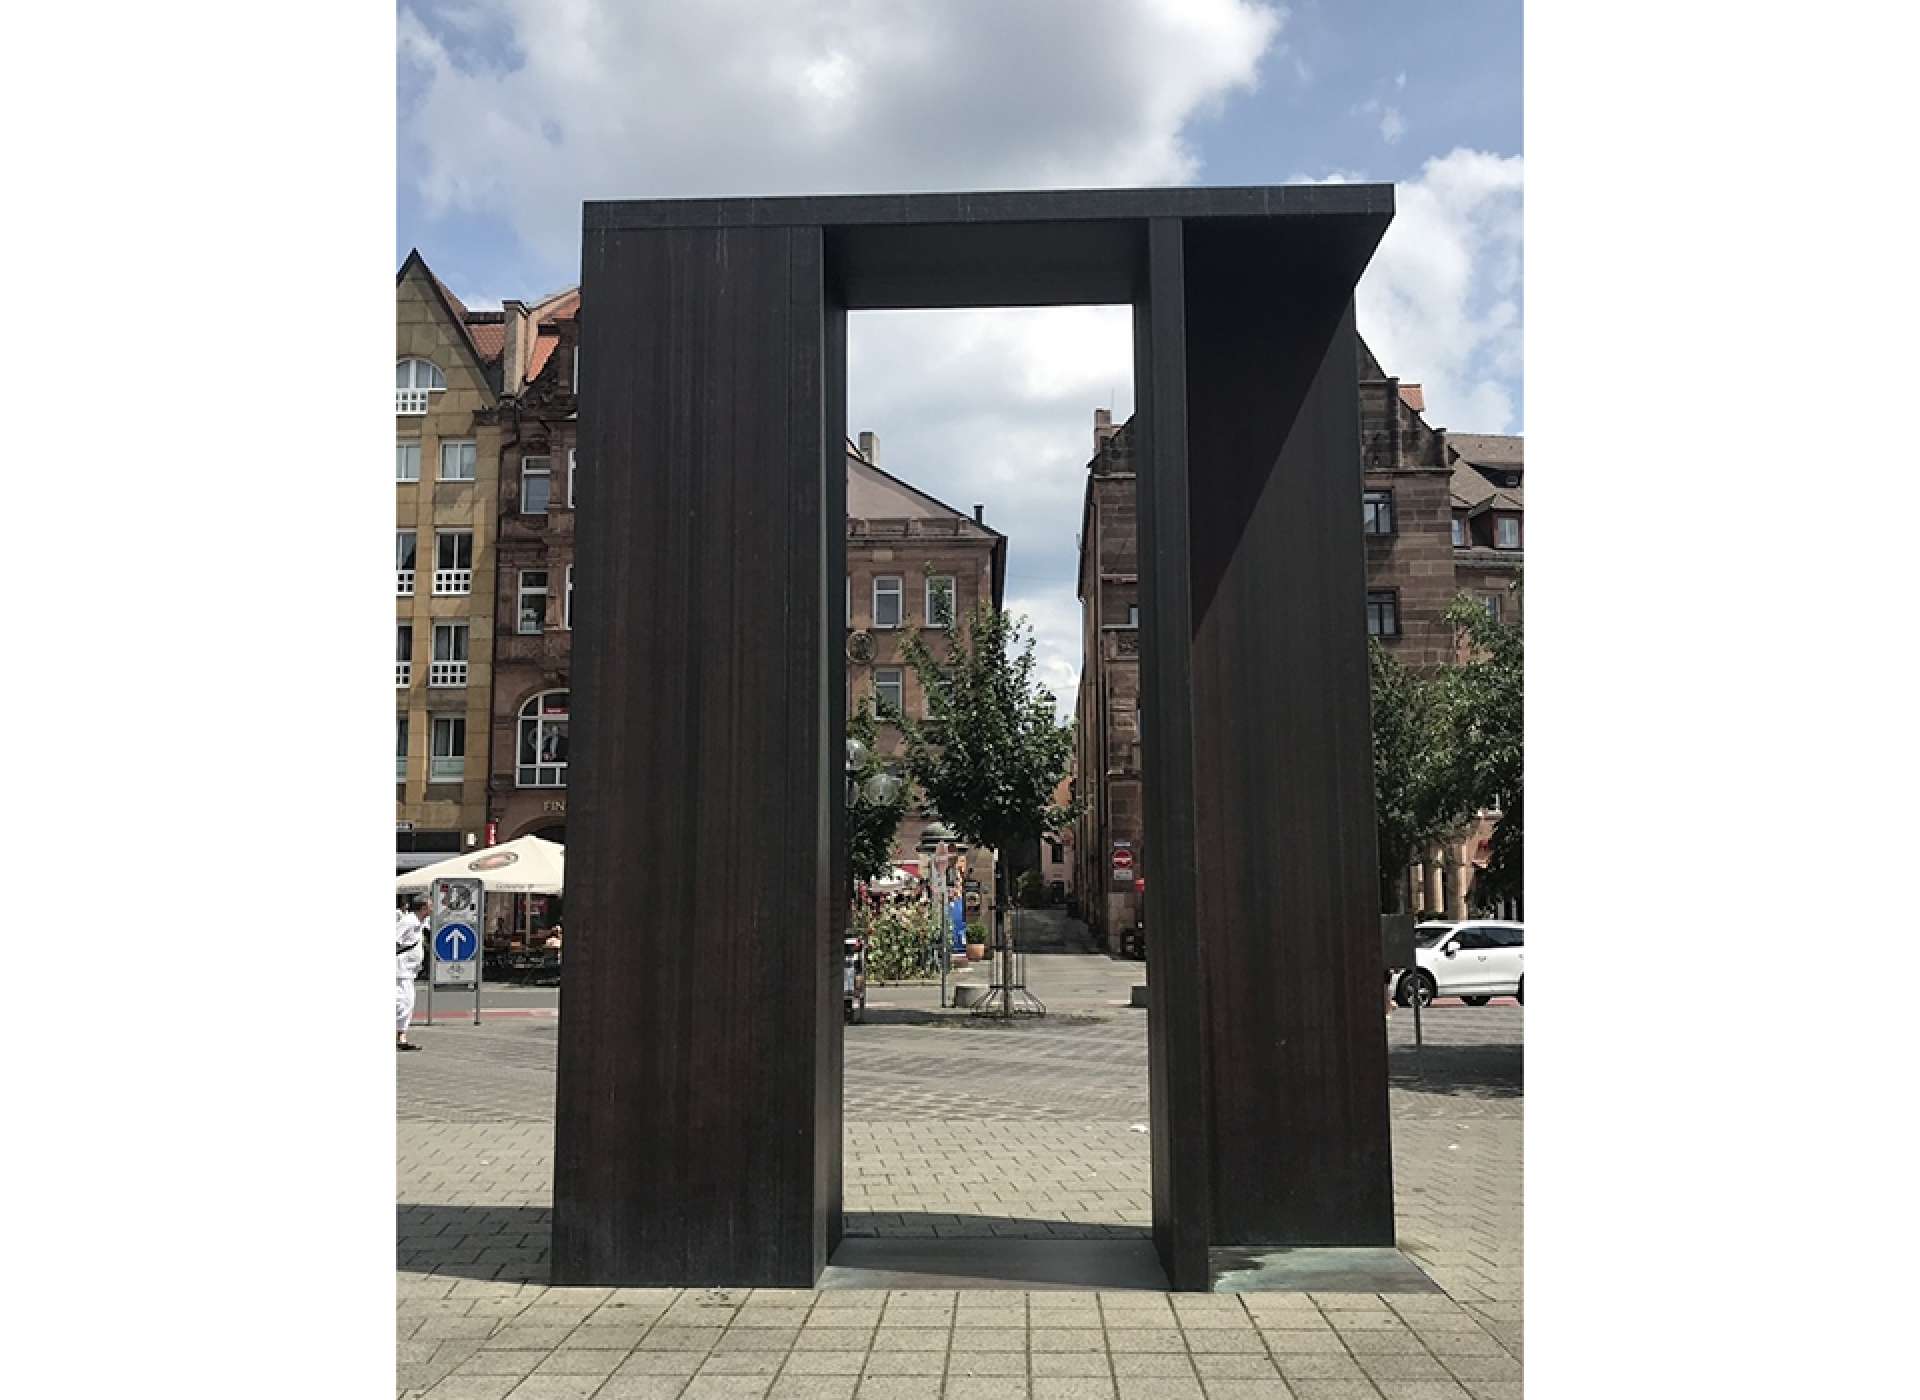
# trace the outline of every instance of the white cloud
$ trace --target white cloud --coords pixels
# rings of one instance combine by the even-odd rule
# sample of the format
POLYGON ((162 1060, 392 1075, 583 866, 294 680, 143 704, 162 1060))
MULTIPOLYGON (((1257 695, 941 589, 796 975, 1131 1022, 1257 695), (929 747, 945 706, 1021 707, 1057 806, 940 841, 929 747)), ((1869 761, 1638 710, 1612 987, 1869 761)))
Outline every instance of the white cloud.
POLYGON ((1397 143, 1406 131, 1406 123, 1397 107, 1387 106, 1383 112, 1379 125, 1380 134, 1385 142, 1391 145, 1397 143))
POLYGON ((480 213, 508 219, 531 248, 556 270, 576 266, 583 198, 1169 184, 1194 180, 1200 161, 1183 134, 1186 123, 1255 84, 1259 61, 1281 31, 1285 9, 1255 0, 1113 0, 1094 14, 1081 0, 1031 0, 1019 6, 981 6, 962 0, 800 0, 778 7, 756 0, 634 5, 611 0, 470 0, 454 12, 415 0, 399 13, 407 161, 430 213, 480 213))
MULTIPOLYGON (((1431 423, 1463 432, 1515 431, 1513 387, 1521 373, 1523 337, 1521 278, 1523 243, 1523 158, 1461 148, 1426 161, 1418 178, 1396 184, 1396 214, 1356 292, 1359 329, 1389 373, 1424 385, 1431 423)), ((1340 172, 1318 177, 1320 184, 1365 181, 1364 173, 1340 172)))
POLYGON ((863 312, 849 318, 849 431, 879 433, 881 465, 964 513, 982 503, 987 523, 1009 536, 1007 606, 1033 619, 1037 675, 1052 690, 1063 718, 1073 711, 1080 657, 1080 614, 1074 586, 1079 533, 1095 407, 1111 407, 1116 424, 1132 412, 1131 312, 1126 307, 1065 307, 998 311, 863 312))

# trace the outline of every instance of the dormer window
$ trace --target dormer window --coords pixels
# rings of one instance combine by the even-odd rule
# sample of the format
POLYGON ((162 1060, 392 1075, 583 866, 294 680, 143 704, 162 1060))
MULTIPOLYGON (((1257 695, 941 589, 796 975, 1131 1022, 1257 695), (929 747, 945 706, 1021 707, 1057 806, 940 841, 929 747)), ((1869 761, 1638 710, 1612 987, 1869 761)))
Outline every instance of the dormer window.
POLYGON ((1495 516, 1495 547, 1504 550, 1517 550, 1521 548, 1521 528, 1519 516, 1503 514, 1495 516))
POLYGON ((424 359, 411 358, 398 361, 396 383, 396 412, 401 415, 419 416, 428 413, 431 393, 444 391, 447 387, 444 375, 436 365, 424 359))

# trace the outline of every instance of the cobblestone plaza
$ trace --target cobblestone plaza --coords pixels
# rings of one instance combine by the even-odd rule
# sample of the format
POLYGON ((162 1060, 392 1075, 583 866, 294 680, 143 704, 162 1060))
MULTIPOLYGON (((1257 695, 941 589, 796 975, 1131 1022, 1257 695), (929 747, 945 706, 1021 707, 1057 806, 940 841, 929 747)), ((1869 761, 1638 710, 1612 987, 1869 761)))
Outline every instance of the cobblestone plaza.
MULTIPOLYGON (((1517 1397, 1521 1392, 1522 1008, 1504 1001, 1479 1009, 1441 1002, 1424 1017, 1424 1048, 1414 1048, 1410 1012, 1395 1010, 1389 1030, 1399 1246, 1439 1288, 1427 1293, 1168 1294, 1125 1290, 753 1290, 548 1288, 556 1017, 543 1015, 426 1028, 423 1054, 401 1058, 399 1070, 399 1394, 442 1400, 743 1396, 950 1400, 1057 1397, 1386 1397, 1517 1397)), ((1126 1005, 1142 964, 1061 952, 1030 957, 1029 982, 1049 1003, 1048 1018, 1001 1024, 940 1012, 932 987, 875 987, 866 1024, 847 1027, 845 1202, 848 1238, 1145 1239, 1151 1222, 1145 1012, 1126 1005)))

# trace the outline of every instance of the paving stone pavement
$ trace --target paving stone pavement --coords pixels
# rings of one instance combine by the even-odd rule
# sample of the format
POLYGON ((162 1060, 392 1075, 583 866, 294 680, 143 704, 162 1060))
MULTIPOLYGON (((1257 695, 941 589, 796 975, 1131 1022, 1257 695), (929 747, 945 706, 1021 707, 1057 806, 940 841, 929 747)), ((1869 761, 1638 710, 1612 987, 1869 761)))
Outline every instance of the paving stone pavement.
MULTIPOLYGON (((522 1020, 424 1030, 426 1053, 399 1058, 398 1394, 442 1400, 736 1396, 959 1400, 1169 1397, 1410 1400, 1521 1395, 1522 1008, 1499 1002, 1486 1008, 1440 1005, 1424 1016, 1425 1048, 1414 1050, 1410 1013, 1396 1010, 1389 1025, 1399 1245, 1445 1292, 1380 1295, 610 1289, 546 1288, 556 1022, 522 1020)), ((1009 1026, 943 1017, 928 987, 874 988, 869 1023, 847 1029, 845 1203, 851 1236, 1143 1237, 1151 1219, 1144 1013, 1124 1005, 1144 967, 1095 955, 1033 955, 1028 978, 1055 1014, 1009 1026)))

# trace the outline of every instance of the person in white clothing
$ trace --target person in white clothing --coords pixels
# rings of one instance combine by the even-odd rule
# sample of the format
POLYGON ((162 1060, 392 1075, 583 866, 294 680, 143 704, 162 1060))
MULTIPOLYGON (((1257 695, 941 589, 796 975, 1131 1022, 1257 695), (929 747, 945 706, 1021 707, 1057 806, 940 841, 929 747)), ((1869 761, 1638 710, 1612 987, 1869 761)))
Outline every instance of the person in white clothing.
POLYGON ((415 979, 425 956, 426 921, 430 910, 429 900, 423 895, 414 895, 397 915, 396 934, 397 979, 396 1008, 397 1050, 417 1051, 420 1047, 408 1041, 407 1036, 415 1001, 415 979))

